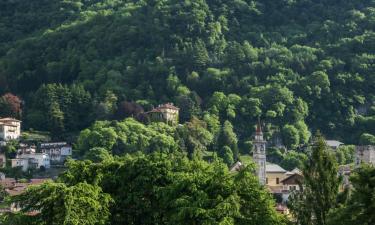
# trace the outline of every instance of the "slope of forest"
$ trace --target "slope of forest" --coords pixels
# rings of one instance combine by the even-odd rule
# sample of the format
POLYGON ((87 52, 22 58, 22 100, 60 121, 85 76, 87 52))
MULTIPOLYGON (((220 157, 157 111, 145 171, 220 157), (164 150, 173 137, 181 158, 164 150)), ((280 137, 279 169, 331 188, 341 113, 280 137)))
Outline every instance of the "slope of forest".
POLYGON ((274 132, 288 136, 298 136, 291 145, 302 144, 308 140, 307 129, 320 130, 329 138, 336 138, 349 143, 357 143, 361 135, 366 133, 375 135, 375 0, 369 0, 199 0, 104 0, 35 0, 31 1, 5 0, 0 2, 0 95, 10 92, 24 99, 23 119, 25 127, 56 132, 79 131, 98 119, 124 118, 121 112, 122 103, 135 102, 147 110, 161 102, 174 101, 181 109, 180 121, 189 121, 193 116, 202 117, 206 114, 217 115, 222 123, 229 119, 242 142, 251 135, 253 126, 259 118, 266 123, 269 137, 274 132))

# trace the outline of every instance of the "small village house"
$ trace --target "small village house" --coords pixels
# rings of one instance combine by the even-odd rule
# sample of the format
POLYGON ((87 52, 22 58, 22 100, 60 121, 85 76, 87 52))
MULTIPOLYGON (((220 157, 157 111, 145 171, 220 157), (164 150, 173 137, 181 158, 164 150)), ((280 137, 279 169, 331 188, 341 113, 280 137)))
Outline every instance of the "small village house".
POLYGON ((25 154, 17 155, 15 159, 11 159, 11 165, 13 168, 16 167, 21 167, 22 171, 26 171, 29 169, 46 169, 50 168, 50 158, 48 154, 42 153, 33 153, 31 154, 25 154))
POLYGON ((40 144, 40 150, 41 152, 49 155, 50 159, 52 164, 60 164, 64 163, 67 158, 68 157, 72 156, 72 146, 70 145, 66 142, 55 142, 51 143, 44 143, 40 144))
POLYGON ((281 181, 287 177, 287 171, 278 165, 276 164, 267 163, 266 166, 266 186, 274 193, 281 193, 283 189, 283 185, 281 181))
POLYGON ((294 169, 294 170, 288 173, 287 177, 282 180, 281 182, 283 186, 282 194, 282 198, 283 202, 287 202, 288 198, 289 198, 290 194, 296 191, 301 191, 301 187, 303 179, 302 173, 297 169, 294 169))

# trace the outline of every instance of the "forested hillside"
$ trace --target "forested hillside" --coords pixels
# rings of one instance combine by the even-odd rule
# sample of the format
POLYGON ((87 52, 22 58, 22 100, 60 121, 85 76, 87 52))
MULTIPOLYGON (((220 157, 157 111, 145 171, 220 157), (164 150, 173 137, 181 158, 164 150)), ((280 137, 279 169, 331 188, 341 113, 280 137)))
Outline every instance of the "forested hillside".
POLYGON ((13 93, 24 101, 22 116, 24 127, 50 131, 56 135, 65 132, 79 131, 98 119, 123 119, 129 112, 129 105, 142 111, 164 102, 173 102, 181 108, 180 122, 190 121, 192 117, 217 116, 222 123, 227 120, 231 122, 242 144, 252 134, 254 124, 259 118, 266 123, 267 135, 278 134, 286 139, 289 148, 308 141, 307 129, 320 130, 326 137, 340 139, 349 144, 374 139, 375 131, 375 0, 250 0, 136 0, 35 0, 31 1, 11 0, 1 0, 0 5, 0 94, 13 93))

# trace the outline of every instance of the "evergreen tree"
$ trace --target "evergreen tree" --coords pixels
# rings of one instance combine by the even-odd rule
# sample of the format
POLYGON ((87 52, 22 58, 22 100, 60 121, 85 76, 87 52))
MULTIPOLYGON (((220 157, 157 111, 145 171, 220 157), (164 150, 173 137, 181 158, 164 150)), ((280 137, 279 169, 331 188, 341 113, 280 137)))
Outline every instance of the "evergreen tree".
POLYGON ((225 121, 223 125, 219 134, 217 142, 218 144, 217 148, 220 156, 224 158, 225 155, 229 152, 228 149, 229 148, 233 154, 233 160, 237 161, 238 157, 238 141, 237 136, 233 130, 233 126, 229 121, 225 121))
POLYGON ((375 167, 363 164, 360 168, 356 169, 350 179, 352 187, 352 190, 347 201, 339 208, 330 214, 330 225, 334 225, 338 224, 343 225, 368 225, 375 224, 375 203, 375 167))
POLYGON ((328 220, 328 214, 331 209, 335 207, 338 190, 341 181, 338 175, 338 167, 334 156, 330 152, 323 137, 318 133, 315 140, 310 157, 306 162, 303 171, 302 191, 294 194, 291 199, 291 209, 298 222, 296 223, 303 225, 307 224, 318 225, 326 225, 328 220))

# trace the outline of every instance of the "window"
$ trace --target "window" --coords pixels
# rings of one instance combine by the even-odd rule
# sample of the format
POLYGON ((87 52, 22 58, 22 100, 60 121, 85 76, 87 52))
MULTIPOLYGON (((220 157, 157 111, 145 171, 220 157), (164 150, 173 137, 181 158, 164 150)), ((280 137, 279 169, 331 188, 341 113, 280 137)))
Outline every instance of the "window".
POLYGON ((279 178, 276 178, 276 184, 279 184, 279 178))
POLYGON ((268 178, 266 178, 266 184, 268 184, 268 178))

